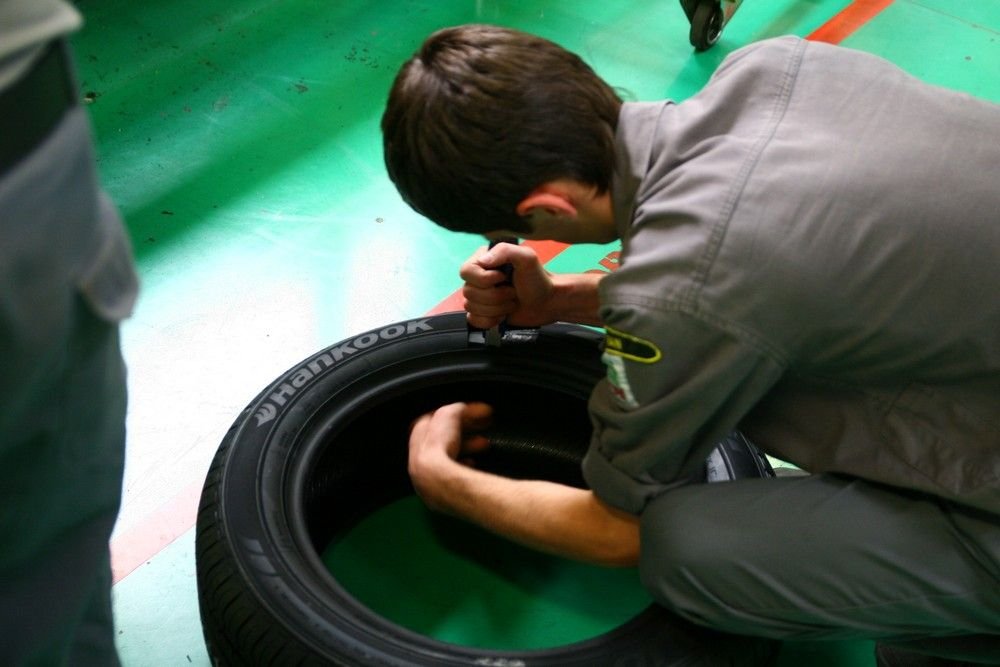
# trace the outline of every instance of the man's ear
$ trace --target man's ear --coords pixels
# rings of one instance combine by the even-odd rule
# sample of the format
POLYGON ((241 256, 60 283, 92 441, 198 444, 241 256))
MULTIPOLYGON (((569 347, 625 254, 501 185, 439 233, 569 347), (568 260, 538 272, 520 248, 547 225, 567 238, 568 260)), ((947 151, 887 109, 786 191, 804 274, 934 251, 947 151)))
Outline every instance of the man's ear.
POLYGON ((530 217, 539 212, 551 217, 576 217, 577 209, 567 197, 549 192, 535 191, 528 195, 517 205, 516 214, 521 217, 530 217))

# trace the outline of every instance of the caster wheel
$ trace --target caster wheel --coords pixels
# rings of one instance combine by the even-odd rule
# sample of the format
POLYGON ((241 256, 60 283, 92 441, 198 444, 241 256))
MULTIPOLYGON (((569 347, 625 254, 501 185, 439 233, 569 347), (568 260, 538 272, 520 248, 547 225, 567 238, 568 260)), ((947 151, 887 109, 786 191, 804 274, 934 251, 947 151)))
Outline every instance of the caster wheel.
POLYGON ((705 51, 717 43, 721 35, 724 22, 724 13, 719 3, 700 2, 695 9, 692 17, 689 38, 691 45, 698 51, 705 51))

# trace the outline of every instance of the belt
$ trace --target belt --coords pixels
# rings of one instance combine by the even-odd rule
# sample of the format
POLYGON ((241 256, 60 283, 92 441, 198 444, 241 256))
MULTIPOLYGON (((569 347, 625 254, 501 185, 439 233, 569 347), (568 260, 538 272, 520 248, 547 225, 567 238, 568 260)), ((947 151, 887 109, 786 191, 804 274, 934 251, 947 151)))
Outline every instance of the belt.
POLYGON ((67 110, 77 102, 72 78, 68 66, 67 55, 62 42, 56 41, 51 44, 27 74, 0 93, 0 174, 4 173, 34 150, 52 130, 67 110))

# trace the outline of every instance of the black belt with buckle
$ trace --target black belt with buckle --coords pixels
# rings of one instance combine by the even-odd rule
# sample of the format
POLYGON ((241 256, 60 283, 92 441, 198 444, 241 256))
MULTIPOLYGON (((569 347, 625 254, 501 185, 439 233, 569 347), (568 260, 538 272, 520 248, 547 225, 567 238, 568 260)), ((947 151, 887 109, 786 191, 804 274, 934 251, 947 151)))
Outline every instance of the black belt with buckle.
POLYGON ((56 41, 47 47, 46 52, 33 66, 29 72, 0 93, 0 174, 4 173, 30 153, 50 133, 67 110, 76 103, 76 95, 67 62, 67 54, 62 42, 56 41))

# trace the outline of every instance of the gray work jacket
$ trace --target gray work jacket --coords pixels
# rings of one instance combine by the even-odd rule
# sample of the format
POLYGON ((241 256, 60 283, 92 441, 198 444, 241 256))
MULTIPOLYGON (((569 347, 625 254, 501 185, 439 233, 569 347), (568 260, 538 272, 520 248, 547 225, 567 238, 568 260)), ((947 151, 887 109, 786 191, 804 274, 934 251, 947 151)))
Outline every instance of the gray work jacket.
POLYGON ((1000 106, 922 83, 882 59, 855 51, 789 37, 757 43, 729 55, 701 93, 684 102, 624 104, 617 131, 618 158, 612 190, 615 218, 623 243, 620 268, 601 282, 601 315, 609 329, 605 358, 609 375, 594 391, 590 406, 596 432, 583 466, 586 478, 600 498, 637 514, 649 500, 693 476, 717 439, 738 425, 770 453, 813 472, 837 472, 928 493, 1000 514, 1000 106))
POLYGON ((50 41, 69 34, 79 28, 82 23, 82 18, 75 8, 64 0, 0 0, 0 91, 4 90, 27 72, 50 41))

